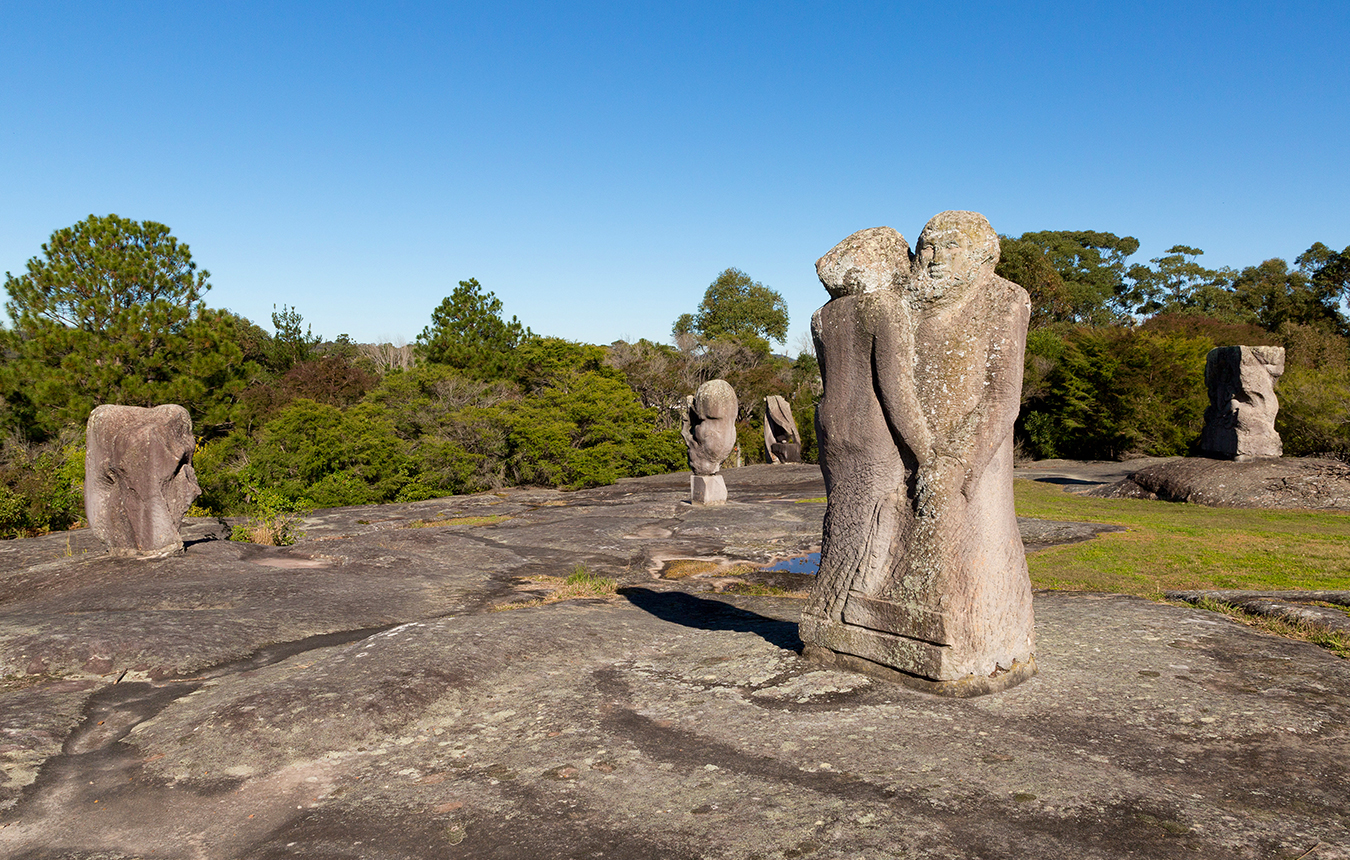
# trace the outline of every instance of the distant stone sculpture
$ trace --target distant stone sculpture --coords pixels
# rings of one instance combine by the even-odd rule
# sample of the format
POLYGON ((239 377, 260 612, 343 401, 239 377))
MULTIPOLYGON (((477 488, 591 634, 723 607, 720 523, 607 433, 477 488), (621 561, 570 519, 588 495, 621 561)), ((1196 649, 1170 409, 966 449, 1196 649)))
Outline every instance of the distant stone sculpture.
POLYGON ((769 395, 765 400, 764 436, 769 463, 801 463, 801 438, 789 405, 785 398, 778 395, 769 395))
POLYGON ((682 434, 688 446, 691 467, 694 473, 691 479, 691 501, 695 504, 711 505, 724 503, 727 499, 724 479, 718 474, 721 464, 736 446, 736 422, 738 402, 734 389, 725 380, 715 379, 702 384, 692 396, 687 397, 682 424, 682 434))
POLYGON ((1284 348, 1277 346, 1229 346, 1212 349, 1207 355, 1205 377, 1210 403, 1206 410, 1200 445, 1201 453, 1212 458, 1243 460, 1282 456, 1282 441, 1275 428, 1278 403, 1273 384, 1284 373, 1284 348))
POLYGON ((1029 303, 1025 290, 994 274, 1000 241, 983 216, 969 212, 944 212, 927 223, 914 256, 902 235, 886 227, 855 232, 818 261, 817 272, 832 299, 813 316, 812 331, 825 390, 817 413, 818 442, 828 496, 819 573, 799 628, 809 658, 910 683, 946 695, 972 695, 1004 689, 1035 674, 1031 588, 1013 506, 1012 481, 1012 430, 1019 408, 1029 303))
POLYGON ((175 404, 148 408, 105 404, 92 410, 86 429, 85 494, 86 516, 91 527, 113 556, 156 558, 175 554, 184 550, 179 529, 184 514, 201 491, 192 466, 194 440, 190 416, 184 408, 175 404))

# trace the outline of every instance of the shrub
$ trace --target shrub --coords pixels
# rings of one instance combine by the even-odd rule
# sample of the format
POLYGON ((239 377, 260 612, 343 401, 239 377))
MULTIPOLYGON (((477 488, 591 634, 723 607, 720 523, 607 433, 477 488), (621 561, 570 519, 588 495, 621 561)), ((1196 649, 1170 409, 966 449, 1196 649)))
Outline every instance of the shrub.
POLYGON ((83 519, 84 448, 75 444, 52 441, 36 445, 11 437, 0 450, 0 539, 28 536, 69 528, 83 519))

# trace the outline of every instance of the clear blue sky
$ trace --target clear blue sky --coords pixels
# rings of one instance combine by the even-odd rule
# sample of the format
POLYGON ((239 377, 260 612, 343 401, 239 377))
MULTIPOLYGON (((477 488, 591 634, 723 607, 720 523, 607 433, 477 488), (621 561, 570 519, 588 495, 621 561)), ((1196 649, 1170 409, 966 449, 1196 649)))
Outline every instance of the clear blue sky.
POLYGON ((1203 264, 1242 267, 1275 256, 1291 259, 1317 240, 1339 249, 1350 241, 1350 3, 661 3, 31 3, 0 0, 0 271, 19 273, 52 231, 95 213, 166 222, 213 276, 208 301, 268 325, 273 303, 294 305, 319 334, 369 340, 415 336, 459 279, 475 277, 535 332, 598 343, 642 337, 666 341, 675 316, 693 310, 718 271, 734 265, 785 295, 791 312, 790 350, 827 294, 814 278, 814 260, 852 231, 885 223, 914 241, 927 218, 946 208, 980 210, 1002 234, 1045 229, 1096 229, 1139 237, 1141 263, 1179 242, 1204 248, 1203 264))

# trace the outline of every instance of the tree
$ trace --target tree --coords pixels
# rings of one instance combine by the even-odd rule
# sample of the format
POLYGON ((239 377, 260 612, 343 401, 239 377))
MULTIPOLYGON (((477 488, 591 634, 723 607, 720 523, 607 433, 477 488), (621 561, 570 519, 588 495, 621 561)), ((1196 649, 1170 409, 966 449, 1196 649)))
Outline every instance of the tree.
POLYGON ((48 436, 65 422, 82 422, 94 405, 105 403, 139 405, 182 401, 198 418, 210 411, 212 421, 228 420, 219 408, 237 393, 233 381, 244 371, 240 347, 229 338, 230 325, 204 311, 202 296, 210 288, 208 271, 198 271, 187 246, 172 236, 167 226, 151 221, 139 222, 114 215, 95 216, 53 233, 41 256, 30 259, 22 277, 6 273, 7 310, 15 325, 9 335, 12 360, 5 365, 3 385, 8 400, 32 432, 48 436))
POLYGON ((1116 297, 1124 285, 1126 259, 1138 250, 1139 240, 1130 236, 1121 237, 1109 232, 1093 231, 1040 231, 1024 233, 1017 241, 1030 243, 1042 249, 1046 258, 1062 278, 1070 309, 1069 316, 1075 322, 1096 325, 1112 322, 1118 311, 1116 297))
POLYGON ((275 373, 285 373, 297 364, 311 360, 316 356, 318 347, 322 340, 320 336, 313 335, 311 326, 303 326, 303 316, 295 309, 284 304, 281 311, 277 312, 274 304, 271 318, 275 333, 271 341, 271 352, 269 358, 269 366, 275 373))
MULTIPOLYGON (((1222 280, 1226 273, 1208 269, 1195 260, 1204 253, 1201 249, 1183 245, 1173 245, 1161 257, 1150 260, 1152 267, 1139 264, 1131 267, 1127 274, 1133 285, 1121 291, 1122 299, 1132 313, 1151 314, 1163 311, 1174 312, 1185 308, 1217 304, 1212 301, 1204 301, 1204 292, 1222 290, 1222 280)), ((1214 307, 1204 308, 1212 313, 1214 307)))
POLYGON ((756 281, 739 269, 729 268, 720 273, 706 291, 695 315, 685 314, 676 320, 672 330, 676 336, 693 333, 709 339, 727 338, 753 347, 758 351, 768 353, 770 341, 783 342, 787 335, 789 318, 786 302, 780 294, 756 281))
POLYGON ((1000 237, 1000 259, 995 273, 1022 286, 1028 292, 1032 306, 1030 325, 1034 330, 1055 322, 1066 321, 1073 319, 1073 302, 1063 277, 1053 265, 1043 247, 1030 241, 1000 237))
POLYGON ((519 363, 516 349, 534 336, 514 315, 508 323, 501 318, 502 304, 491 291, 483 291, 476 279, 460 281, 458 286, 432 314, 432 322, 417 338, 422 358, 429 363, 447 365, 467 375, 482 379, 511 378, 517 371, 519 363))

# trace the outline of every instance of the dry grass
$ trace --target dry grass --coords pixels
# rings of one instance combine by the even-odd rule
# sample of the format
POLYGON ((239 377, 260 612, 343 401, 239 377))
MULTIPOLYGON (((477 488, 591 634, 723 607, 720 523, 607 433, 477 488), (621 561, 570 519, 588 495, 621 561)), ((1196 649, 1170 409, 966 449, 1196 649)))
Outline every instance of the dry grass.
POLYGON ((712 575, 737 576, 758 570, 758 566, 745 562, 732 563, 709 559, 676 559, 667 561, 661 572, 662 579, 679 580, 694 576, 712 575))
POLYGON ((510 515, 484 515, 482 516, 467 516, 447 517, 430 520, 418 519, 407 524, 404 528, 424 528, 450 526, 475 526, 492 525, 510 519, 510 515))
POLYGON ((527 577, 527 581, 547 587, 550 591, 545 596, 528 600, 503 604, 493 607, 493 611, 503 611, 547 604, 568 600, 584 598, 611 598, 617 593, 617 581, 613 578, 598 576, 587 571, 583 565, 577 565, 567 577, 540 575, 527 577))

